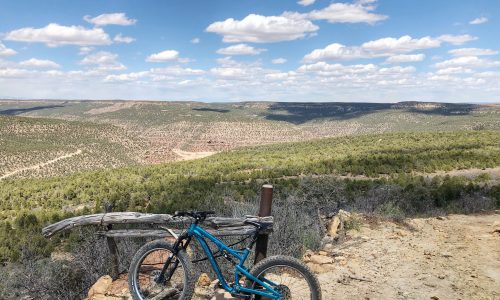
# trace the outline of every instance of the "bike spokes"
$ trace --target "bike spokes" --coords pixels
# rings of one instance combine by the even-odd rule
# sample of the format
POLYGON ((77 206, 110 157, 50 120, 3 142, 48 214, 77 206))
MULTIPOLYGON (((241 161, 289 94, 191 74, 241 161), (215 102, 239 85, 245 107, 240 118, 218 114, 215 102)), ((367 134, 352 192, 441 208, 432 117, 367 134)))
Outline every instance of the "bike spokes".
MULTIPOLYGON (((289 300, 310 299, 311 295, 311 288, 306 280, 305 275, 292 267, 283 265, 283 266, 276 265, 278 266, 273 266, 263 271, 259 276, 260 279, 264 279, 264 282, 269 283, 278 292, 282 295, 281 299, 289 300)), ((257 287, 256 283, 254 286, 257 287)))
POLYGON ((184 284, 184 271, 181 264, 177 263, 177 258, 173 256, 170 264, 162 276, 162 270, 166 261, 172 254, 171 252, 165 249, 155 249, 147 253, 146 253, 138 269, 138 274, 136 274, 136 278, 140 294, 144 299, 153 300, 174 299, 178 299, 182 291, 184 284))

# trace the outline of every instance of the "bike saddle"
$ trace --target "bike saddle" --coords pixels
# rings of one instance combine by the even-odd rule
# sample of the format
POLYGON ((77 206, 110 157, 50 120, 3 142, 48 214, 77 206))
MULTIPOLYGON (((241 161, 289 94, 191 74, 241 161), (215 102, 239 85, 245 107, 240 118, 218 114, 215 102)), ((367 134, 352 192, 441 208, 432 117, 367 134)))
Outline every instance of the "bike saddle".
POLYGON ((208 215, 215 214, 215 211, 176 211, 174 215, 174 217, 177 217, 188 216, 198 220, 205 220, 208 215))

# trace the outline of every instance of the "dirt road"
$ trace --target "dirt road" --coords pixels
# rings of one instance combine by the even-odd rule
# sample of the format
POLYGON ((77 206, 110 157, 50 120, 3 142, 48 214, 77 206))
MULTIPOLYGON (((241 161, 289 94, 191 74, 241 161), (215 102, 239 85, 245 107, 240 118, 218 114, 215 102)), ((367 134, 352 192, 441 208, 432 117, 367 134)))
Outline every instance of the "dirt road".
POLYGON ((0 180, 4 179, 27 170, 32 170, 36 169, 41 168, 47 165, 52 164, 60 160, 74 156, 82 153, 82 150, 78 149, 77 151, 60 156, 48 161, 34 165, 14 170, 0 176, 0 180))
POLYGON ((474 216, 454 215, 443 218, 414 219, 407 222, 408 226, 402 226, 387 222, 363 225, 359 231, 350 231, 346 242, 334 249, 335 263, 328 267, 329 271, 319 275, 323 291, 324 299, 500 299, 500 234, 492 232, 500 227, 500 214, 474 216))

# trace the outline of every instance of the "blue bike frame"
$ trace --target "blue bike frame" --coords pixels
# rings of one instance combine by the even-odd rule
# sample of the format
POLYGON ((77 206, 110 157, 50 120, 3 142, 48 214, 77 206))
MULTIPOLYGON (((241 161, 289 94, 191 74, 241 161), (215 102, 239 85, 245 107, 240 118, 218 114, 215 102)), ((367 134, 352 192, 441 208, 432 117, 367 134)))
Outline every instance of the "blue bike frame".
POLYGON ((225 290, 233 294, 242 293, 246 293, 258 295, 273 299, 281 299, 281 294, 273 288, 278 285, 264 278, 260 279, 253 276, 244 265, 250 253, 250 249, 246 248, 242 250, 235 250, 227 246, 221 241, 193 222, 187 232, 188 237, 194 236, 200 244, 218 277, 220 283, 225 290), (209 247, 205 238, 209 240, 215 244, 219 251, 227 253, 238 260, 240 262, 235 265, 234 284, 230 287, 225 279, 218 265, 212 252, 209 247), (245 287, 240 285, 240 273, 248 279, 256 283, 265 289, 263 290, 257 290, 245 287))

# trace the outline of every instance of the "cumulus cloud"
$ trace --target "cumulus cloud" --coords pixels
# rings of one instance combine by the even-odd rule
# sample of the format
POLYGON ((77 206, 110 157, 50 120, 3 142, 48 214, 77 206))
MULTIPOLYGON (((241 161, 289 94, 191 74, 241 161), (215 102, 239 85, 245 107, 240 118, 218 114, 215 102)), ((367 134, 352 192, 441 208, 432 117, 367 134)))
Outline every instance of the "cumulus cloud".
POLYGON ((301 0, 297 2, 298 4, 303 6, 307 6, 311 5, 315 3, 315 0, 301 0))
POLYGON ((442 35, 437 38, 440 41, 449 43, 453 45, 461 45, 465 43, 470 41, 477 40, 478 38, 474 36, 472 36, 468 34, 462 35, 455 35, 445 34, 447 35, 442 35))
POLYGON ((128 44, 134 42, 135 40, 134 38, 126 36, 124 36, 120 33, 114 37, 113 41, 117 43, 124 43, 128 44))
POLYGON ((218 54, 229 55, 257 55, 267 50, 253 47, 246 44, 237 44, 235 45, 229 46, 225 48, 218 49, 217 52, 218 54))
POLYGON ((421 38, 415 39, 408 35, 406 35, 396 39, 391 37, 379 39, 374 41, 370 41, 365 43, 361 46, 362 49, 370 53, 383 54, 402 53, 409 52, 422 49, 434 48, 440 46, 440 41, 432 38, 428 36, 421 38))
POLYGON ((60 68, 60 65, 54 62, 55 61, 41 59, 31 58, 32 59, 22 61, 19 63, 20 65, 25 67, 42 68, 60 68))
POLYGON ((15 50, 8 48, 3 44, 0 41, 0 57, 12 56, 13 55, 17 54, 17 52, 15 50))
POLYGON ((231 43, 235 42, 273 43, 271 42, 289 41, 305 37, 309 33, 316 32, 319 28, 310 21, 303 18, 295 17, 286 14, 279 16, 266 16, 251 14, 240 20, 236 20, 232 18, 210 24, 205 30, 223 36, 223 41, 231 43))
POLYGON ((51 23, 46 26, 41 28, 36 28, 28 27, 15 30, 7 33, 4 39, 7 40, 23 42, 35 42, 44 43, 50 47, 55 47, 63 45, 77 45, 81 46, 100 45, 107 45, 112 44, 108 34, 104 32, 101 28, 88 29, 81 26, 65 26, 54 23, 51 23))
POLYGON ((453 49, 447 52, 450 54, 454 56, 480 56, 495 55, 499 53, 499 51, 494 50, 490 49, 474 48, 461 48, 457 49, 453 49))
MULTIPOLYGON (((398 38, 388 37, 363 43, 361 46, 347 46, 336 43, 331 44, 322 49, 316 49, 304 56, 303 60, 307 62, 325 60, 345 60, 367 58, 395 56, 408 53, 419 50, 440 47, 443 42, 454 44, 460 44, 477 38, 469 35, 456 36, 452 35, 443 35, 437 38, 427 36, 420 38, 412 38, 409 34, 398 38)), ((422 58, 419 56, 402 56, 393 59, 417 59, 422 58)))
POLYGON ((107 14, 102 14, 98 16, 92 18, 91 16, 87 15, 83 17, 84 20, 88 22, 97 26, 116 25, 127 26, 134 25, 137 21, 136 19, 132 19, 127 17, 125 13, 111 13, 107 14))
POLYGON ((462 56, 460 57, 452 58, 452 59, 441 62, 435 64, 435 67, 440 69, 456 67, 479 68, 483 68, 496 67, 500 66, 500 61, 496 61, 485 59, 480 58, 476 56, 462 56))
POLYGON ((196 44, 200 43, 200 38, 194 38, 191 40, 190 41, 192 44, 196 44))
POLYGON ((179 57, 179 52, 175 50, 166 50, 161 52, 152 54, 146 58, 147 63, 148 62, 161 62, 176 61, 179 57))
POLYGON ((478 17, 480 18, 476 18, 470 21, 469 24, 473 25, 477 25, 482 24, 488 22, 488 18, 484 17, 478 17))
POLYGON ((401 55, 396 55, 388 57, 385 62, 388 63, 394 64, 398 63, 417 62, 422 61, 426 58, 424 54, 399 54, 401 55))
POLYGON ((314 20, 325 20, 331 23, 364 23, 373 24, 387 19, 389 16, 372 13, 376 6, 370 4, 376 1, 359 1, 354 3, 332 3, 327 7, 320 10, 314 10, 307 14, 307 17, 314 20))
POLYGON ((90 52, 94 50, 94 47, 90 47, 86 46, 84 47, 80 47, 79 52, 78 54, 80 55, 84 55, 89 53, 90 52))
POLYGON ((283 64, 287 62, 288 61, 284 58, 277 58, 275 59, 273 59, 272 62, 271 60, 272 64, 283 64))
POLYGON ((80 64, 85 65, 95 65, 98 70, 104 71, 108 71, 125 70, 126 68, 124 65, 117 61, 118 57, 117 54, 105 51, 101 51, 96 53, 85 56, 80 62, 80 64))

